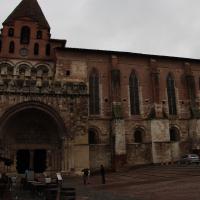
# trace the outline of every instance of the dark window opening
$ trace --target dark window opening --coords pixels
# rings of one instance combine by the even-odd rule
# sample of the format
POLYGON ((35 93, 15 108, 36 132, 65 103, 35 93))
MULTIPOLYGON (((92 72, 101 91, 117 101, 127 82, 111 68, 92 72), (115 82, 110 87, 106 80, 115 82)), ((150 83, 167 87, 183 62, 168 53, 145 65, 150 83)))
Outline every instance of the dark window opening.
POLYGON ((89 113, 92 115, 96 115, 100 114, 100 107, 99 103, 100 105, 99 94, 99 76, 96 70, 92 70, 94 71, 90 74, 89 79, 89 95, 90 93, 89 100, 89 113))
POLYGON ((42 31, 37 31, 37 35, 36 38, 38 39, 42 39, 42 31))
POLYGON ((22 26, 21 33, 21 39, 20 40, 21 44, 29 44, 30 40, 30 28, 26 26, 24 26, 23 28, 22 26))
POLYGON ((15 49, 15 45, 13 41, 11 41, 9 47, 9 53, 14 53, 15 49))
POLYGON ((143 136, 142 131, 138 130, 136 130, 134 134, 134 142, 137 143, 142 143, 143 141, 143 136))
POLYGON ((66 72, 66 76, 70 76, 70 70, 67 70, 66 72))
POLYGON ((171 115, 175 115, 177 114, 176 101, 175 87, 174 80, 171 74, 169 74, 167 78, 167 90, 168 98, 169 114, 171 115))
POLYGON ((170 141, 176 142, 180 140, 180 138, 179 131, 175 128, 171 128, 170 131, 170 141))
POLYGON ((129 79, 129 83, 130 99, 131 115, 139 115, 140 113, 140 108, 139 97, 139 93, 138 80, 136 75, 135 72, 132 72, 129 79))
POLYGON ((47 44, 46 47, 46 55, 49 56, 51 52, 51 48, 50 44, 47 44))
POLYGON ((39 44, 37 43, 35 43, 34 48, 34 55, 39 55, 39 44))
POLYGON ((14 35, 14 29, 13 28, 9 28, 8 31, 8 35, 9 37, 13 37, 14 35))
POLYGON ((89 144, 98 144, 99 142, 99 140, 98 135, 96 131, 92 129, 89 129, 88 134, 88 140, 89 144))

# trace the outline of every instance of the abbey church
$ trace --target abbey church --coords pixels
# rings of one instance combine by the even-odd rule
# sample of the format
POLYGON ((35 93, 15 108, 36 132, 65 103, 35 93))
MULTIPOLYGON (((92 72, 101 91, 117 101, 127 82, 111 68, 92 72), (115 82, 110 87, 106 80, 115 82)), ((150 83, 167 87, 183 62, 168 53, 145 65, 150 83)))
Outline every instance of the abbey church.
POLYGON ((116 169, 124 167, 131 167, 136 165, 157 164, 176 162, 184 153, 200 153, 200 60, 174 57, 141 54, 126 52, 109 51, 74 48, 68 48, 65 40, 51 38, 50 26, 36 0, 22 0, 20 3, 2 24, 0 36, 0 157, 12 159, 12 165, 6 166, 4 162, 0 162, 0 171, 4 172, 22 174, 27 169, 32 169, 35 173, 50 172, 77 173, 86 167, 96 171, 102 163, 107 169, 116 169))

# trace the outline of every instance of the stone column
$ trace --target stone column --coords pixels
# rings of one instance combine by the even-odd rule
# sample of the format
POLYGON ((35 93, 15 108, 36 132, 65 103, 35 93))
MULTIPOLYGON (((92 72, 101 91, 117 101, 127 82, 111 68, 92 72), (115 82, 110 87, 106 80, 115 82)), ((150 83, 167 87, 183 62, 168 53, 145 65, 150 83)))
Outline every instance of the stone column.
POLYGON ((112 121, 112 134, 114 137, 114 167, 116 170, 121 167, 126 163, 126 144, 125 133, 124 120, 122 119, 116 119, 112 121))
POLYGON ((151 134, 152 140, 152 161, 154 164, 157 163, 166 163, 171 161, 171 147, 170 142, 169 125, 169 121, 167 120, 159 119, 155 119, 150 121, 151 134))
POLYGON ((52 154, 51 150, 47 150, 46 164, 46 168, 47 166, 46 171, 51 171, 52 167, 51 159, 52 161, 51 156, 51 152, 52 154))
POLYGON ((64 172, 64 173, 69 171, 69 143, 68 138, 64 137, 63 136, 62 147, 62 172, 64 172))

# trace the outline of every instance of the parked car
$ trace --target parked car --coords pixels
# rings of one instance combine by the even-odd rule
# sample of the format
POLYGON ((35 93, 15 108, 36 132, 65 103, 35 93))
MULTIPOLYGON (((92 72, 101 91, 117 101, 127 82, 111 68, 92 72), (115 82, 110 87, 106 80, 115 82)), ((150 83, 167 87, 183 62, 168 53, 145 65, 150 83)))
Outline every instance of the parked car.
POLYGON ((194 163, 199 164, 200 162, 199 156, 196 154, 187 154, 183 156, 182 156, 180 160, 180 164, 190 164, 194 163))

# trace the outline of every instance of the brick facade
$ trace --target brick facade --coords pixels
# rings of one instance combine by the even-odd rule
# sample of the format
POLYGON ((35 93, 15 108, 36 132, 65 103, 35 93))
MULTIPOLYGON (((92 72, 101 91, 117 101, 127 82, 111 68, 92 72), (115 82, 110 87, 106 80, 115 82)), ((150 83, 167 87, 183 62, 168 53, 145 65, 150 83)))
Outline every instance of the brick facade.
MULTIPOLYGON (((6 150, 5 156, 9 157, 14 160, 14 164, 7 169, 11 172, 15 172, 17 167, 17 152, 21 149, 27 149, 31 151, 38 149, 45 149, 47 153, 46 161, 47 165, 46 171, 80 172, 81 168, 88 167, 95 170, 102 164, 109 168, 114 169, 125 166, 130 167, 139 164, 145 164, 169 162, 177 161, 185 152, 199 152, 200 146, 199 120, 200 116, 199 108, 200 104, 199 80, 200 74, 200 61, 195 59, 139 54, 133 53, 70 48, 65 47, 66 40, 51 39, 50 30, 43 14, 38 12, 39 6, 36 0, 30 0, 32 12, 40 17, 23 16, 24 11, 27 1, 23 0, 3 24, 1 35, 0 66, 1 70, 0 79, 0 134, 1 144, 6 150), (45 143, 39 136, 32 143, 24 136, 24 142, 20 142, 10 137, 13 133, 8 127, 15 123, 14 118, 22 112, 29 111, 34 114, 35 110, 49 116, 43 127, 48 127, 48 121, 53 120, 57 127, 55 135, 56 144, 45 143), (99 82, 99 101, 100 113, 92 116, 89 112, 89 98, 90 94, 89 79, 91 73, 94 69, 98 72, 99 82), (130 89, 129 77, 134 72, 138 81, 139 115, 131 114, 130 89), (167 86, 167 78, 170 73, 174 83, 177 114, 169 115, 169 102, 167 86), (21 33, 23 26, 30 27, 30 41, 26 44, 21 42, 22 37, 21 33), (95 130, 99 142, 89 143, 89 129, 95 130), (34 54, 34 44, 39 43, 39 55, 34 54), (9 52, 11 40, 15 44, 13 53, 9 52), (8 35, 10 27, 15 31, 13 36, 8 35), (36 38, 39 30, 43 33, 41 38, 36 38), (47 55, 46 51, 48 44, 51 52, 47 55), (136 132, 142 135, 136 139, 136 132), (174 133, 178 138, 173 139, 174 133)), ((48 134, 50 130, 46 129, 40 134, 48 134)), ((23 132, 19 125, 17 133, 23 132)), ((4 169, 3 163, 0 163, 0 170, 4 169)))

